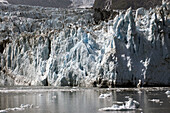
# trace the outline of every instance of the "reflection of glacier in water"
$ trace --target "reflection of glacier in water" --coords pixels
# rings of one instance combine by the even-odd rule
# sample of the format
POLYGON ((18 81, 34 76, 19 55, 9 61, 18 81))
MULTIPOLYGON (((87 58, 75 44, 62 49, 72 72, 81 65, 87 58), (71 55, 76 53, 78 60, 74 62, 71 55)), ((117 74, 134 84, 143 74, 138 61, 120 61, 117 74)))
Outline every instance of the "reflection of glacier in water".
POLYGON ((151 113, 149 112, 158 113, 162 112, 166 113, 170 110, 169 105, 170 107, 170 100, 165 92, 170 89, 166 88, 151 88, 131 89, 127 88, 103 89, 94 88, 94 89, 72 88, 65 88, 43 87, 23 87, 17 88, 13 87, 15 88, 0 88, 0 111, 10 108, 16 108, 26 106, 24 110, 14 110, 9 112, 12 113, 31 113, 85 113, 108 113, 110 112, 103 111, 99 111, 100 108, 103 108, 111 106, 115 103, 120 104, 122 104, 122 102, 128 101, 128 98, 132 98, 138 102, 139 102, 140 106, 139 105, 140 110, 124 111, 112 111, 112 113, 137 113, 135 112, 151 113), (101 99, 98 97, 102 94, 109 94, 109 93, 113 95, 109 98, 101 99), (160 103, 156 103, 148 100, 155 100, 153 99, 158 99, 162 102, 160 103), (140 89, 141 93, 138 93, 140 89))

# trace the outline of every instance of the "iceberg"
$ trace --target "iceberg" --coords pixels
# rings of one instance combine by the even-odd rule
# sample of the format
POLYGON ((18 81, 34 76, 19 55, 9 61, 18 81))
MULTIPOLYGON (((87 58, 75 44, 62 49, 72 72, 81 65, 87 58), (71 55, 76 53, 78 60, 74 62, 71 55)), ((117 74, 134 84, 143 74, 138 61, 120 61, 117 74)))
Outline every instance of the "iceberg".
MULTIPOLYGON (((4 110, 0 110, 0 113, 5 113, 15 111, 24 111, 24 110, 33 108, 35 107, 31 104, 32 105, 28 104, 21 104, 20 107, 11 108, 7 108, 4 110)), ((36 105, 35 108, 38 108, 36 105)))
POLYGON ((112 96, 112 93, 108 93, 104 94, 100 94, 99 98, 102 99, 103 98, 107 98, 112 96))
POLYGON ((170 95, 170 91, 166 91, 165 94, 170 95))
POLYGON ((139 102, 136 101, 131 98, 128 99, 130 100, 124 103, 126 104, 120 105, 114 104, 110 107, 102 108, 98 110, 100 111, 124 111, 135 110, 139 108, 139 102))

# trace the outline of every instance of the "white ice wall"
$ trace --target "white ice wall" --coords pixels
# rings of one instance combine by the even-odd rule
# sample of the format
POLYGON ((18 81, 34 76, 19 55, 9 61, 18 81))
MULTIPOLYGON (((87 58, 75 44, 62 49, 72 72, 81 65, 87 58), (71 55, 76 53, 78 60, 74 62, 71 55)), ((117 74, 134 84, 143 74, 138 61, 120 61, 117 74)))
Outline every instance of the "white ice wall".
POLYGON ((101 22, 100 24, 96 25, 93 20, 93 11, 90 9, 73 9, 69 10, 63 9, 49 8, 25 6, 0 6, 1 13, 0 18, 0 26, 1 48, 4 42, 5 43, 4 50, 1 54, 1 70, 0 81, 1 85, 8 84, 12 84, 12 80, 14 85, 46 85, 69 86, 88 86, 86 87, 96 86, 105 87, 113 85, 120 85, 125 86, 129 85, 134 86, 141 80, 143 85, 170 85, 170 43, 169 32, 170 19, 168 15, 169 9, 169 3, 161 7, 154 9, 146 10, 141 8, 134 12, 130 9, 126 11, 120 11, 118 15, 114 19, 107 22, 101 22))

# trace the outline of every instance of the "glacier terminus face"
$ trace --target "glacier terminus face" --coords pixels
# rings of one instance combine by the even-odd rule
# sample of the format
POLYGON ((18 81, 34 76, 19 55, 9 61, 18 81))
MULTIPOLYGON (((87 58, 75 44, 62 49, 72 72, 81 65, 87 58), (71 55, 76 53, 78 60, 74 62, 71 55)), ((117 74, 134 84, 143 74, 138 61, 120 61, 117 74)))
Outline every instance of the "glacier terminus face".
MULTIPOLYGON (((140 82, 140 86, 166 86, 170 85, 170 6, 170 2, 165 2, 162 6, 147 10, 143 8, 133 10, 130 8, 126 10, 119 10, 114 18, 107 21, 102 21, 97 24, 94 21, 92 9, 71 9, 49 8, 34 6, 12 5, 0 5, 0 57, 1 61, 0 70, 0 86, 9 85, 35 85, 70 86, 95 87, 137 86, 140 82)), ((86 0, 87 5, 91 4, 91 0, 86 0)), ((80 1, 73 0, 75 4, 80 1)))

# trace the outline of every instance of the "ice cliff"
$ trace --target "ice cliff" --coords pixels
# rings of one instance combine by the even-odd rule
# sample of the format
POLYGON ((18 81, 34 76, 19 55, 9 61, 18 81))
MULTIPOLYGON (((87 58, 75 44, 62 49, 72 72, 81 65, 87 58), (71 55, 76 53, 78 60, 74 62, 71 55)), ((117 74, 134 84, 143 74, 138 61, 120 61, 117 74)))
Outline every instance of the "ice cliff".
POLYGON ((104 87, 125 86, 136 86, 141 79, 141 86, 163 86, 170 85, 170 7, 170 3, 165 2, 162 6, 147 10, 143 8, 140 8, 134 11, 130 7, 127 11, 122 10, 117 12, 114 18, 107 21, 102 21, 98 24, 95 24, 93 17, 93 9, 62 9, 38 7, 15 5, 0 5, 0 57, 1 61, 0 70, 0 85, 43 85, 66 86, 104 87))

